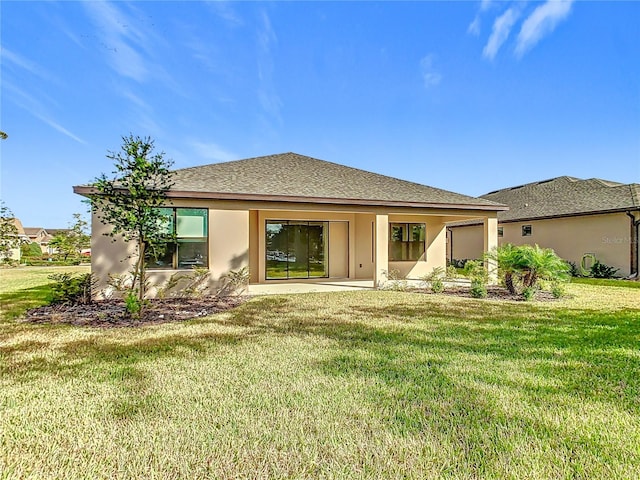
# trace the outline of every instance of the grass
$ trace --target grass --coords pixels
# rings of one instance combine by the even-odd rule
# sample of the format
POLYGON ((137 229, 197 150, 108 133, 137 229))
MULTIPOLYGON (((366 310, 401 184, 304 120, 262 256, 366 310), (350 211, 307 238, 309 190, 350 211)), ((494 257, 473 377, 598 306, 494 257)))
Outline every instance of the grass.
POLYGON ((589 285, 594 285, 616 287, 636 288, 640 288, 640 281, 627 280, 615 279, 603 279, 583 277, 575 277, 570 280, 574 283, 589 285))
POLYGON ((233 311, 190 322, 140 328, 103 330, 56 325, 29 325, 18 321, 4 322, 0 336, 0 478, 632 478, 640 478, 640 298, 636 289, 570 284, 571 299, 549 303, 502 302, 385 291, 367 291, 256 298, 233 311))
POLYGON ((46 304, 50 291, 51 280, 47 277, 53 273, 72 272, 85 273, 90 271, 90 266, 37 267, 30 267, 4 268, 0 269, 0 320, 12 319, 20 316, 29 309, 46 304))

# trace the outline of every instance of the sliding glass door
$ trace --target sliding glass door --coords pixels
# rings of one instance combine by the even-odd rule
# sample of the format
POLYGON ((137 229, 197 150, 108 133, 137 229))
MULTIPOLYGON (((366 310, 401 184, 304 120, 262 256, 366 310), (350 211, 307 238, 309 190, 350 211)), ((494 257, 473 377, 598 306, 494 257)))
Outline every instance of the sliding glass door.
POLYGON ((266 279, 318 278, 328 277, 327 242, 328 222, 286 221, 266 221, 266 279))

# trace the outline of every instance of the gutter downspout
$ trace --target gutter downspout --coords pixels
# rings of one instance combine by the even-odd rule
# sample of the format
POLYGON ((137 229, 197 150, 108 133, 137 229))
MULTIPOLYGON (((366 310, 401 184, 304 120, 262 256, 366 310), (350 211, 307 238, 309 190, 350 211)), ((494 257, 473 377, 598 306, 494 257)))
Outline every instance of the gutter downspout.
MULTIPOLYGON (((640 276, 639 265, 639 248, 640 228, 639 230, 640 222, 640 218, 636 218, 632 211, 627 211, 626 214, 630 219, 630 275, 634 275, 638 278, 640 276)), ((640 210, 636 211, 640 212, 640 210)))

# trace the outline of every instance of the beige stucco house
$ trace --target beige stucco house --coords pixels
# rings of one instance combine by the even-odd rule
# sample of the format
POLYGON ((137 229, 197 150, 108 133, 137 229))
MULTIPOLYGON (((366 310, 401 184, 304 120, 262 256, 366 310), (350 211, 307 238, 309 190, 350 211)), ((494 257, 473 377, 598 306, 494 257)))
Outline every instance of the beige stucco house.
POLYGON ((8 255, 3 254, 4 258, 0 258, 0 260, 6 261, 6 260, 18 262, 21 258, 21 250, 20 246, 27 241, 28 244, 28 239, 21 221, 17 218, 13 218, 8 220, 15 226, 16 231, 16 235, 18 239, 17 245, 13 247, 8 250, 8 255))
MULTIPOLYGON (((585 180, 564 176, 500 190, 485 194, 481 198, 508 205, 510 210, 498 212, 499 244, 537 244, 542 247, 553 248, 559 256, 580 266, 583 259, 591 259, 593 254, 599 262, 619 269, 618 275, 627 276, 638 273, 638 230, 640 222, 640 184, 625 184, 598 179, 585 180)), ((483 226, 474 220, 450 224, 447 229, 448 243, 448 258, 453 259, 473 259, 481 256, 483 249, 483 226)))
MULTIPOLYGON (((292 153, 261 157, 176 170, 166 212, 172 219, 167 228, 176 236, 176 241, 157 257, 148 257, 148 264, 152 282, 158 284, 177 271, 202 266, 209 268, 213 279, 217 280, 230 271, 249 267, 251 283, 290 282, 317 282, 332 279, 372 280, 376 285, 384 283, 390 270, 396 270, 406 278, 417 278, 446 263, 446 223, 452 221, 473 219, 482 225, 481 242, 485 250, 497 245, 497 213, 507 208, 490 200, 471 197, 292 153)), ((131 266, 122 261, 131 246, 102 235, 110 229, 94 216, 92 222, 92 269, 103 284, 108 274, 126 273, 131 266)), ((90 186, 75 186, 74 192, 88 196, 92 191, 90 186)))

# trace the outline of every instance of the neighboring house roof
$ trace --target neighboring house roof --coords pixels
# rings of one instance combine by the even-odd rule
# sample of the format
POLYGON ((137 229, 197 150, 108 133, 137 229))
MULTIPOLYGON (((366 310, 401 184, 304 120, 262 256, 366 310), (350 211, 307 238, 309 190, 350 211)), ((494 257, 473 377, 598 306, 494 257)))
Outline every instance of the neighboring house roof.
POLYGON ((451 206, 468 208, 498 210, 507 208, 490 200, 477 198, 333 163, 290 152, 279 154, 176 170, 171 196, 194 196, 204 198, 229 198, 284 201, 372 205, 451 206))
POLYGON ((60 228, 55 228, 51 229, 46 229, 46 233, 47 232, 49 237, 52 237, 59 233, 72 231, 70 230, 72 229, 60 228))
MULTIPOLYGON (((621 212, 640 209, 640 184, 627 184, 594 178, 585 180, 567 176, 562 176, 556 178, 503 189, 491 192, 481 197, 483 198, 505 204, 509 206, 509 210, 497 213, 499 222, 510 222, 559 217, 615 212, 621 212)), ((459 226, 473 224, 478 222, 456 222, 450 226, 459 226)))
POLYGON ((18 236, 26 236, 25 229, 22 224, 20 220, 17 218, 13 218, 13 222, 16 228, 18 236))
POLYGON ((47 232, 41 227, 25 227, 24 230, 26 235, 30 237, 36 237, 40 235, 46 235, 47 232))

